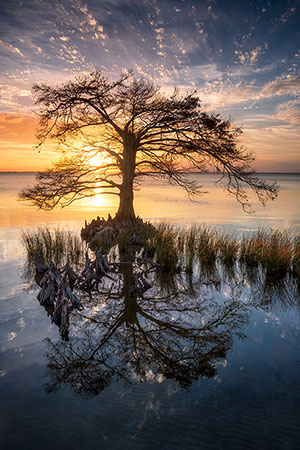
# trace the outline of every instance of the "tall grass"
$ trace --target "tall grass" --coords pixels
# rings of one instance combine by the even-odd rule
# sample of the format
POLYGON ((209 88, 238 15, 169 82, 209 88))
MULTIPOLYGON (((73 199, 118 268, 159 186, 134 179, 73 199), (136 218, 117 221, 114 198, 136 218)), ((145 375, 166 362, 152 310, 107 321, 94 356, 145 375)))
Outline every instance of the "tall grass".
POLYGON ((243 238, 241 245, 240 261, 248 267, 258 267, 259 265, 264 268, 268 277, 283 277, 290 271, 295 252, 293 249, 293 240, 290 233, 282 231, 269 229, 262 229, 249 237, 243 238))
POLYGON ((204 225, 200 225, 198 228, 196 249, 197 247, 197 256, 200 263, 202 269, 206 271, 210 271, 215 268, 219 250, 220 237, 216 230, 204 225))
POLYGON ((152 243, 155 249, 155 254, 156 260, 162 272, 170 273, 174 273, 178 270, 179 254, 179 249, 177 245, 178 244, 179 230, 176 230, 175 227, 167 223, 161 223, 155 226, 156 231, 153 235, 152 239, 152 243))
POLYGON ((59 264, 68 261, 73 264, 78 264, 82 262, 84 258, 86 248, 84 243, 80 237, 72 232, 58 229, 40 228, 33 230, 24 230, 21 234, 21 238, 27 253, 28 263, 33 262, 35 255, 41 250, 46 263, 52 260, 55 264, 59 264))
POLYGON ((293 246, 293 251, 292 268, 293 272, 299 279, 300 281, 300 236, 298 236, 294 239, 293 246))
MULTIPOLYGON (((120 248, 124 252, 133 245, 137 235, 144 250, 144 255, 146 259, 155 261, 159 270, 163 273, 174 274, 181 270, 192 275, 198 267, 203 275, 212 275, 220 266, 231 271, 235 268, 248 271, 262 270, 270 280, 283 277, 288 273, 300 278, 300 236, 293 237, 287 232, 269 229, 261 229, 251 235, 244 235, 239 241, 234 234, 223 233, 204 225, 193 225, 186 229, 180 228, 168 223, 159 223, 154 225, 146 224, 136 230, 124 230, 119 234, 117 242, 120 248)), ((69 260, 72 264, 77 264, 83 261, 86 248, 80 237, 69 231, 56 229, 40 228, 36 230, 27 230, 22 232, 22 239, 26 249, 29 261, 33 261, 34 257, 41 247, 46 262, 52 260, 57 264, 69 260)))
POLYGON ((268 277, 281 277, 285 276, 290 269, 293 256, 293 248, 291 236, 286 232, 275 230, 276 231, 265 232, 264 246, 262 246, 261 257, 261 261, 262 265, 265 269, 268 277))
POLYGON ((260 230, 249 236, 243 236, 240 245, 240 260, 242 264, 249 268, 257 268, 261 261, 263 248, 265 244, 265 240, 266 236, 265 236, 263 231, 260 230))
POLYGON ((236 262, 238 258, 239 254, 240 244, 233 234, 226 233, 221 236, 219 242, 219 254, 220 260, 224 267, 228 269, 232 269, 236 262))

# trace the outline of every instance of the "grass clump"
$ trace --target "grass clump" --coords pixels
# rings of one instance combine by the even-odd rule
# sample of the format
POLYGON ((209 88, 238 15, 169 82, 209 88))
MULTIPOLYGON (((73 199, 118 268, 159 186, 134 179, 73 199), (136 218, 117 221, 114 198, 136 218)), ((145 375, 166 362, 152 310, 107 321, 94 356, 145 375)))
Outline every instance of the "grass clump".
POLYGON ((179 231, 177 230, 171 225, 167 223, 161 223, 155 226, 156 231, 153 236, 153 243, 155 250, 156 260, 159 266, 161 271, 167 273, 175 273, 179 268, 178 264, 179 262, 179 250, 177 245, 178 241, 179 231))
POLYGON ((240 247, 240 245, 237 239, 231 234, 225 233, 227 234, 222 235, 219 241, 219 254, 221 263, 227 268, 231 268, 232 269, 238 258, 240 247))
POLYGON ((282 277, 286 275, 290 269, 293 258, 293 252, 295 255, 295 250, 293 248, 292 240, 289 233, 277 230, 267 229, 262 229, 250 237, 244 237, 241 244, 240 261, 248 267, 257 267, 260 265, 264 268, 268 277, 282 277))
POLYGON ((264 234, 264 241, 261 252, 261 262, 266 271, 266 275, 270 277, 281 277, 287 274, 290 268, 293 255, 293 248, 290 236, 287 232, 284 232, 276 230, 274 231, 270 230, 268 233, 267 230, 264 234))
POLYGON ((263 231, 259 231, 250 236, 244 236, 241 242, 240 247, 240 262, 249 268, 257 268, 261 262, 263 249, 265 245, 265 237, 263 231))
POLYGON ((207 269, 209 270, 215 267, 219 251, 220 238, 216 230, 206 226, 199 226, 197 236, 197 256, 200 263, 202 269, 207 269))
POLYGON ((55 229, 45 228, 39 228, 35 230, 24 230, 21 234, 21 238, 27 253, 28 262, 33 262, 35 256, 39 251, 41 249, 43 256, 46 262, 50 262, 51 259, 55 264, 59 264, 68 261, 73 264, 78 264, 84 259, 85 251, 85 247, 84 243, 79 236, 70 231, 55 229))

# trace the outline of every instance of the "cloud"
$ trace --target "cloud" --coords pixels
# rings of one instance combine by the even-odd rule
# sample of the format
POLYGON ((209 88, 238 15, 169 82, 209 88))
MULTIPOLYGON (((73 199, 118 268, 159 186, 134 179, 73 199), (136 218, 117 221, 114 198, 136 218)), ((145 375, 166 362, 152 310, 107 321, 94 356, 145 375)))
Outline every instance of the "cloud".
POLYGON ((270 99, 282 96, 293 96, 298 97, 300 93, 300 74, 294 75, 286 75, 260 86, 256 84, 254 80, 250 83, 246 83, 242 81, 234 82, 229 79, 225 80, 216 80, 211 82, 207 82, 203 88, 199 88, 199 93, 201 97, 210 109, 222 108, 237 104, 261 101, 265 99, 270 99))
POLYGON ((241 64, 246 65, 251 65, 255 64, 260 56, 263 55, 268 48, 268 44, 264 43, 263 45, 260 45, 250 51, 242 52, 244 51, 239 50, 235 50, 235 54, 237 55, 239 60, 241 64))
POLYGON ((277 113, 276 117, 280 120, 283 121, 288 122, 291 124, 295 124, 299 125, 300 123, 300 99, 296 99, 298 100, 291 100, 285 103, 282 103, 277 106, 277 113))
POLYGON ((178 70, 178 76, 180 80, 184 75, 187 80, 187 82, 191 82, 192 85, 199 84, 204 81, 208 81, 219 80, 223 77, 223 72, 218 68, 217 64, 213 63, 211 64, 195 65, 191 67, 186 68, 178 70))
POLYGON ((0 42, 0 48, 4 49, 6 51, 11 52, 18 55, 22 57, 24 57, 23 53, 16 47, 8 43, 4 42, 1 39, 0 42))
POLYGON ((288 74, 266 84, 260 93, 261 97, 270 97, 290 94, 291 95, 300 95, 300 72, 299 74, 293 75, 288 74))
POLYGON ((288 8, 280 17, 280 22, 283 23, 287 22, 290 17, 296 12, 296 8, 294 7, 290 7, 292 8, 288 8))
POLYGON ((0 106, 3 111, 13 111, 15 112, 26 109, 26 107, 32 108, 33 102, 31 96, 31 91, 23 86, 13 85, 5 83, 1 84, 0 82, 0 106))

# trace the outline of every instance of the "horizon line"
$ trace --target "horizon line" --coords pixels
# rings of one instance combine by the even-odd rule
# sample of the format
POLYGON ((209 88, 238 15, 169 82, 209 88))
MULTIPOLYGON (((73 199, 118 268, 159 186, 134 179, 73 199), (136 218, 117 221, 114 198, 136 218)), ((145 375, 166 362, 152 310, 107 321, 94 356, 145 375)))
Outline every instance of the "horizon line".
MULTIPOLYGON (((0 170, 0 174, 30 174, 47 173, 47 171, 20 171, 4 171, 0 170)), ((299 172, 285 171, 281 172, 277 171, 255 171, 254 174, 291 174, 300 175, 300 170, 299 172)), ((191 172, 183 172, 181 173, 188 174, 194 174, 192 173, 200 174, 198 173, 205 174, 220 174, 220 172, 214 171, 195 171, 191 172)))

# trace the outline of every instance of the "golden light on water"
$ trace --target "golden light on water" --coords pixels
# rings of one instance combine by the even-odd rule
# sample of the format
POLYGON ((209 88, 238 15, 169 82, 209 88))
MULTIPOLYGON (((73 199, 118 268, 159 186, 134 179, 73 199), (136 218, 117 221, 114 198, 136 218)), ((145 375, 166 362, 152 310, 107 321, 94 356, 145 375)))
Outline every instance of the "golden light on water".
POLYGON ((102 209, 100 208, 111 209, 109 208, 115 209, 118 201, 117 196, 107 195, 101 186, 101 182, 100 181, 96 183, 96 187, 94 189, 95 195, 81 200, 78 204, 78 207, 82 206, 85 208, 93 208, 98 209, 96 208, 102 209))

